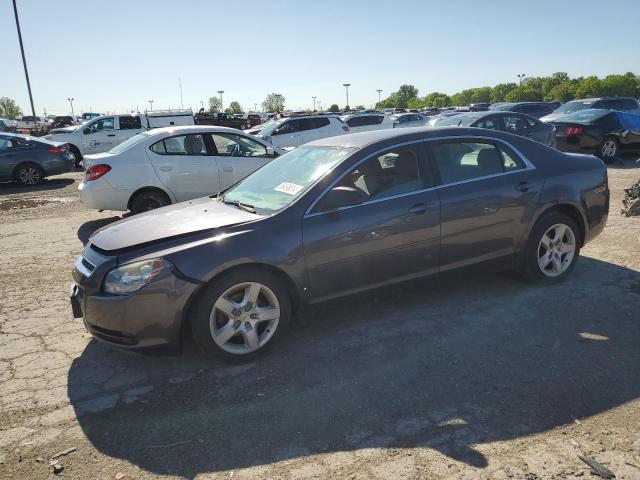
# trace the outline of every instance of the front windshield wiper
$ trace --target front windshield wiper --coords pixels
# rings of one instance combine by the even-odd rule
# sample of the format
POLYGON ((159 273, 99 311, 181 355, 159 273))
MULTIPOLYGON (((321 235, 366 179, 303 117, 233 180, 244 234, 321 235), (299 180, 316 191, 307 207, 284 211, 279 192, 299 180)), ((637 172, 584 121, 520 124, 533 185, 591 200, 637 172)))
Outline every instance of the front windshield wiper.
POLYGON ((232 205, 254 214, 256 213, 255 207, 252 205, 241 202, 238 200, 225 200, 224 195, 219 195, 216 199, 228 205, 232 205))

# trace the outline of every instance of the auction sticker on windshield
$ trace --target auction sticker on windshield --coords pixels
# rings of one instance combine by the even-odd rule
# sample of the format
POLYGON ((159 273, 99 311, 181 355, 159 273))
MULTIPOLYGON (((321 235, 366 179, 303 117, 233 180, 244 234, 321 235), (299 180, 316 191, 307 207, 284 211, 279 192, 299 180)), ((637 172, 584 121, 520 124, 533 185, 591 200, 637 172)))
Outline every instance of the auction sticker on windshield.
POLYGON ((303 186, 288 182, 283 182, 274 188, 275 192, 276 191, 282 192, 293 196, 300 192, 303 188, 303 186))

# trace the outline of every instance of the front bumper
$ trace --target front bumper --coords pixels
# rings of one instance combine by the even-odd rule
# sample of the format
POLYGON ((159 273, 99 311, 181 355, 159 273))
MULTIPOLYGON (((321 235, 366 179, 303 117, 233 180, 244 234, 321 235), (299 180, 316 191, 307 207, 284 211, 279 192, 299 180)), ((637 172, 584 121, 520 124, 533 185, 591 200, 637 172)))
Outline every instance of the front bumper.
POLYGON ((83 318, 86 329, 96 339, 118 347, 150 353, 173 354, 180 354, 180 331, 189 300, 198 288, 199 284, 189 282, 169 271, 164 273, 137 291, 127 295, 118 296, 101 293, 102 280, 108 269, 102 270, 98 267, 87 276, 87 269, 77 263, 83 261, 80 256, 73 272, 75 283, 71 285, 70 300, 74 318, 83 318))

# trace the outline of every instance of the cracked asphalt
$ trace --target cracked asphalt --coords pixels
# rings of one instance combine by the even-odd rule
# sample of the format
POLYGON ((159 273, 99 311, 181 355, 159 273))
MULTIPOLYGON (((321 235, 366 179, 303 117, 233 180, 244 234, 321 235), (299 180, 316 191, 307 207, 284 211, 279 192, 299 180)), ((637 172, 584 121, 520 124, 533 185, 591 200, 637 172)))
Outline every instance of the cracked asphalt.
POLYGON ((583 454, 606 466, 622 479, 640 479, 640 219, 620 216, 622 190, 640 177, 640 165, 627 158, 623 165, 610 166, 611 209, 606 232, 585 248, 571 278, 558 286, 536 287, 509 273, 475 272, 416 282, 323 304, 301 315, 291 334, 268 355, 252 363, 230 365, 207 359, 187 340, 182 358, 148 357, 125 353, 92 340, 79 320, 73 320, 67 296, 73 260, 92 231, 119 218, 110 213, 83 210, 78 201, 79 171, 49 179, 39 187, 0 186, 0 478, 34 479, 55 477, 50 459, 69 448, 76 449, 57 458, 62 477, 83 479, 212 478, 362 478, 533 479, 590 477, 590 468, 577 457, 583 454))

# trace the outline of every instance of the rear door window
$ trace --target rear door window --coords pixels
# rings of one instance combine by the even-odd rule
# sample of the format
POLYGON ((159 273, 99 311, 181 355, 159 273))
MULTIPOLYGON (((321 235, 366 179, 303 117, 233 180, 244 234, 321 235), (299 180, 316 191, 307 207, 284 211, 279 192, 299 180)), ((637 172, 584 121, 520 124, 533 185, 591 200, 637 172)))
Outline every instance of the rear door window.
POLYGON ((119 122, 120 130, 133 129, 142 129, 141 121, 139 116, 119 116, 119 122))
POLYGON ((467 141, 469 142, 438 142, 430 143, 430 147, 434 161, 440 176, 441 184, 446 185, 486 177, 520 169, 524 167, 514 154, 502 150, 495 145, 490 143, 467 141))
POLYGON ((164 155, 206 155, 207 153, 203 135, 199 134, 190 134, 171 137, 161 140, 150 147, 150 150, 157 154, 164 155))
POLYGON ((322 128, 329 125, 331 121, 327 118, 314 118, 310 119, 304 119, 311 122, 312 127, 310 128, 322 128))
POLYGON ((525 116, 513 115, 505 115, 503 118, 504 127, 504 131, 515 134, 519 135, 526 131, 530 126, 526 120, 525 116))
POLYGON ((499 124, 498 119, 494 116, 489 116, 491 117, 487 117, 483 118, 474 124, 475 127, 482 128, 497 130, 499 130, 499 124))

